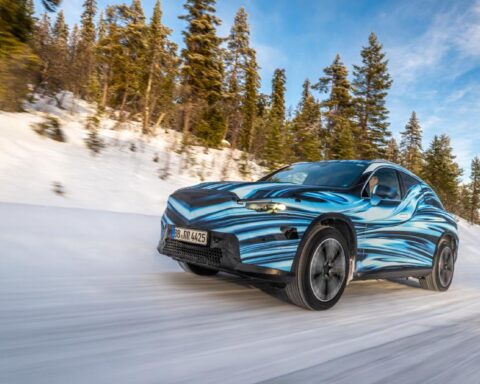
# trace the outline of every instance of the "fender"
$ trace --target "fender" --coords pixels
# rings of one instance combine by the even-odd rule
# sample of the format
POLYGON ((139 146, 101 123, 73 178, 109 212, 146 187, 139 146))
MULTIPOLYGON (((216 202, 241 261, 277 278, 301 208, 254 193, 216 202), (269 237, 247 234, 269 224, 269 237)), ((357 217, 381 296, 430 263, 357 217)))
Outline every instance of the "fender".
MULTIPOLYGON (((351 219, 344 214, 331 212, 333 213, 323 213, 314 219, 307 228, 302 237, 302 239, 297 249, 294 260, 292 264, 291 272, 295 272, 299 258, 308 242, 313 230, 320 225, 325 227, 330 226, 336 227, 334 225, 330 225, 332 221, 334 222, 341 222, 341 225, 345 225, 349 232, 349 236, 346 239, 348 246, 349 244, 350 258, 351 262, 353 265, 357 255, 357 238, 354 225, 351 219)), ((351 267, 350 273, 353 272, 351 267)))
POLYGON ((440 243, 444 238, 449 237, 451 238, 453 243, 454 249, 453 248, 455 260, 456 263, 458 251, 459 241, 458 235, 453 232, 449 230, 446 230, 438 239, 435 248, 435 252, 432 256, 432 268, 433 266, 433 262, 434 258, 437 253, 440 243))

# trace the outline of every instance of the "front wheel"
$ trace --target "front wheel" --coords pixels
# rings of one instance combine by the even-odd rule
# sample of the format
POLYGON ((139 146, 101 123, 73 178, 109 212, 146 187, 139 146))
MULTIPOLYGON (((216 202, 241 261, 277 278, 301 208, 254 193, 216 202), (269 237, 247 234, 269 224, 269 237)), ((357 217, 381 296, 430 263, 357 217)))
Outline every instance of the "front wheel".
POLYGON ((208 268, 196 265, 191 263, 178 261, 180 262, 178 262, 180 266, 184 271, 203 276, 210 276, 218 274, 218 270, 208 268))
POLYGON ((319 226, 313 229, 301 251, 298 261, 295 266, 295 278, 286 286, 286 293, 291 302, 299 306, 312 310, 323 310, 331 308, 340 298, 345 288, 349 271, 349 255, 347 243, 341 232, 331 227, 319 226))
POLYGON ((419 279, 420 286, 424 289, 436 291, 447 291, 451 284, 453 279, 455 262, 455 255, 451 243, 446 239, 442 239, 439 244, 433 262, 434 263, 432 271, 429 275, 419 279))

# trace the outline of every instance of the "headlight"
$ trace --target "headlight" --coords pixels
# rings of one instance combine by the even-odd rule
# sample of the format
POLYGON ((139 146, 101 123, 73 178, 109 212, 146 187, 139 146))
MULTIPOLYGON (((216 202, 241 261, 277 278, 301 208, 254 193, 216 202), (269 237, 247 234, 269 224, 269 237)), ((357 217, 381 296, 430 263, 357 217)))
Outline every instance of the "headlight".
POLYGON ((260 212, 273 213, 277 213, 277 212, 286 210, 286 205, 282 203, 279 203, 267 201, 254 201, 252 202, 247 202, 246 204, 246 208, 260 212))

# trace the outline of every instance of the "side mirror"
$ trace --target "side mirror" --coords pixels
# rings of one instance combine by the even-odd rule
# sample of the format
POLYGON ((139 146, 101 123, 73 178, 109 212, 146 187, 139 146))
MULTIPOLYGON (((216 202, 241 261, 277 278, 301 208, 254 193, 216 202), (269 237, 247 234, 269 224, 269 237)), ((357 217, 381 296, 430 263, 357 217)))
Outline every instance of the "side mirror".
POLYGON ((397 195, 397 190, 386 185, 378 185, 378 184, 374 187, 371 199, 371 204, 374 205, 378 205, 382 200, 389 199, 394 199, 397 195))

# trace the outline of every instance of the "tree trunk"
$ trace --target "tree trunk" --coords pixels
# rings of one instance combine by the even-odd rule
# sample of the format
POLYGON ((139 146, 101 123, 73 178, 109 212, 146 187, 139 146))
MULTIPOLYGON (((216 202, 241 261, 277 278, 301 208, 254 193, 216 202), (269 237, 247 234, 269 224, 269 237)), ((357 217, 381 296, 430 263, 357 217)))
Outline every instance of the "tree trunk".
POLYGON ((150 100, 153 78, 154 66, 152 61, 152 63, 150 67, 149 73, 146 90, 145 91, 144 101, 143 120, 143 124, 142 133, 144 134, 148 134, 149 132, 150 109, 150 100))
POLYGON ((103 87, 102 94, 101 105, 101 109, 104 110, 106 106, 108 93, 109 89, 109 81, 107 80, 104 85, 103 87))
POLYGON ((158 128, 162 122, 166 114, 164 113, 166 112, 161 112, 154 126, 152 134, 154 135, 156 132, 158 128))
POLYGON ((120 108, 120 120, 123 121, 124 111, 127 99, 128 93, 128 83, 127 85, 124 92, 120 108))

